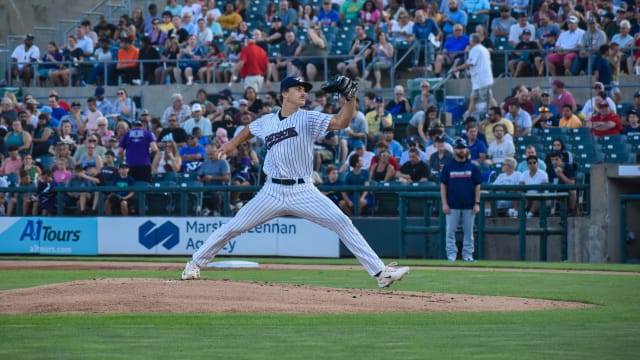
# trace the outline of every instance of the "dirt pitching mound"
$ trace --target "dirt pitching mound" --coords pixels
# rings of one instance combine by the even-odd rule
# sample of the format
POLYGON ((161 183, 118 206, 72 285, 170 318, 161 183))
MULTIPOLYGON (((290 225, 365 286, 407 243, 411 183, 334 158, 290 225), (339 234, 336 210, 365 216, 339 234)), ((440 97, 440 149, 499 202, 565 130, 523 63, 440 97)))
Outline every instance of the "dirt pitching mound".
POLYGON ((98 313, 373 313, 396 312, 466 312, 489 311, 516 311, 579 308, 591 306, 580 303, 509 297, 460 295, 397 291, 329 288, 273 283, 214 280, 187 281, 143 278, 111 278, 78 281, 20 289, 0 291, 0 314, 98 313))

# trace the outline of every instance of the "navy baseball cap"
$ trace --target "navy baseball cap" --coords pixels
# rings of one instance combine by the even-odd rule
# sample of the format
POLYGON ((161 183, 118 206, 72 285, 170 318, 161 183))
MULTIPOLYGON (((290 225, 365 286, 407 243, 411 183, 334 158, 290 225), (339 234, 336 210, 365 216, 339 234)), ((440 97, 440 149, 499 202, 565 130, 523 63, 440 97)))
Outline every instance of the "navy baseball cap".
POLYGON ((282 80, 281 83, 280 91, 281 93, 287 90, 288 88, 296 86, 303 86, 308 93, 312 88, 313 86, 310 82, 305 82, 302 77, 290 76, 282 80))
POLYGON ((467 148, 467 144, 465 140, 461 138, 458 138, 454 141, 453 148, 458 149, 467 148))

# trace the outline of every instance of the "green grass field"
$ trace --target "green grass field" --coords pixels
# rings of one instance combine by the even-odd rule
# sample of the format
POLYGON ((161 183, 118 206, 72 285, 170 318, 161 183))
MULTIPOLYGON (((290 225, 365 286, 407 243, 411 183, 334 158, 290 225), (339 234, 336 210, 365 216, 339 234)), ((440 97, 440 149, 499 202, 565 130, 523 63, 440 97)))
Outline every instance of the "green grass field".
MULTIPOLYGON (((0 359, 7 359, 281 359, 627 359, 636 358, 640 350, 640 276, 640 265, 601 265, 504 262, 478 262, 476 267, 522 268, 530 271, 476 271, 456 268, 413 270, 405 280, 393 285, 393 290, 512 296, 588 302, 599 306, 589 309, 518 312, 315 315, 255 314, 175 314, 0 315, 0 359), (590 270, 611 271, 607 273, 567 272, 543 272, 534 269, 590 270)), ((202 277, 241 280, 252 280, 339 287, 374 288, 376 283, 363 271, 337 270, 244 270, 240 271, 204 271, 202 277)), ((181 270, 171 271, 0 270, 0 290, 99 277, 147 277, 176 278, 181 270)), ((331 264, 355 264, 354 260, 254 259, 260 262, 331 264)), ((401 264, 444 266, 445 262, 409 260, 401 264)), ((160 259, 141 259, 141 261, 180 261, 184 259, 160 259)), ((129 261, 133 258, 107 258, 106 260, 129 261)))

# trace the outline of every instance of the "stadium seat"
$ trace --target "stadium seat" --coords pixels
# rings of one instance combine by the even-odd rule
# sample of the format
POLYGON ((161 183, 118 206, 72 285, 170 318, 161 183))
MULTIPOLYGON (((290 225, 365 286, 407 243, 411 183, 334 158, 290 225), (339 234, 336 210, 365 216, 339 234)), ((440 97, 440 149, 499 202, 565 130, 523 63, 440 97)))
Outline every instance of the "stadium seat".
MULTIPOLYGON (((174 197, 172 192, 164 191, 158 192, 146 192, 147 215, 171 215, 175 207, 174 197)), ((152 187, 157 188, 176 188, 176 184, 175 181, 159 181, 151 184, 152 187)))
MULTIPOLYGON (((198 191, 191 191, 187 193, 186 209, 185 211, 187 215, 199 215, 199 211, 202 209, 203 193, 198 191)), ((196 187, 200 188, 204 186, 200 181, 188 179, 183 179, 178 182, 178 187, 183 188, 192 188, 196 187)))

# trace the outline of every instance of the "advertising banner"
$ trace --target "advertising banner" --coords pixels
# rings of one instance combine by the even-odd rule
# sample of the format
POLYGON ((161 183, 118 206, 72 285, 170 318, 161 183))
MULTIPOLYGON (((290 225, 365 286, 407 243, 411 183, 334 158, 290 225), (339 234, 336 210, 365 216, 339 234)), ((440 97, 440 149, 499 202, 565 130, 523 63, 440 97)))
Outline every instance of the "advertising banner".
MULTIPOLYGON (((147 217, 135 218, 101 217, 98 221, 98 254, 173 255, 191 255, 207 240, 209 236, 220 228, 229 218, 216 217, 198 218, 185 218, 147 217)), ((339 257, 339 240, 336 234, 320 226, 303 219, 291 218, 277 218, 256 227, 232 239, 219 254, 236 255, 269 256, 334 257, 339 257)))
POLYGON ((66 255, 97 255, 97 218, 65 218, 43 217, 1 217, 0 222, 0 253, 21 254, 66 255))

